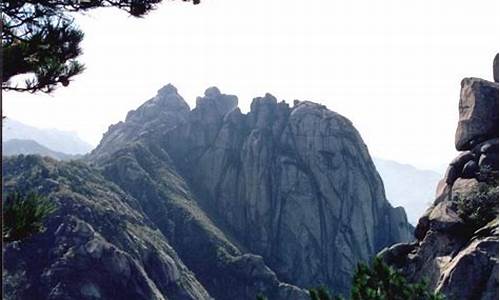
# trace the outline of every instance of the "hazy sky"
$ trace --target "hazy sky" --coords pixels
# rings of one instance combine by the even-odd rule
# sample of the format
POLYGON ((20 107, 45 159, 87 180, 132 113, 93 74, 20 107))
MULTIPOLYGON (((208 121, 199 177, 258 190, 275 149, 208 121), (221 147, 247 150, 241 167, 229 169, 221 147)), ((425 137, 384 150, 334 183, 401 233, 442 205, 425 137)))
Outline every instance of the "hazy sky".
POLYGON ((450 161, 455 154, 453 142, 457 119, 460 82, 463 77, 480 77, 491 80, 493 56, 499 48, 499 21, 500 1, 423 0, 415 1, 396 0, 392 1, 323 0, 283 1, 257 0, 248 1, 222 0, 204 0, 196 6, 178 1, 166 1, 144 19, 135 19, 120 11, 112 9, 94 11, 85 16, 77 15, 77 20, 85 34, 82 61, 88 69, 66 88, 60 88, 51 96, 10 93, 4 93, 4 114, 30 125, 75 131, 84 139, 96 145, 110 124, 123 120, 127 112, 155 95, 157 90, 169 82, 175 85, 191 107, 208 86, 218 86, 222 92, 238 95, 242 111, 247 111, 251 100, 268 92, 291 103, 295 99, 317 101, 349 118, 360 132, 372 155, 412 164, 421 168, 435 168, 450 161))

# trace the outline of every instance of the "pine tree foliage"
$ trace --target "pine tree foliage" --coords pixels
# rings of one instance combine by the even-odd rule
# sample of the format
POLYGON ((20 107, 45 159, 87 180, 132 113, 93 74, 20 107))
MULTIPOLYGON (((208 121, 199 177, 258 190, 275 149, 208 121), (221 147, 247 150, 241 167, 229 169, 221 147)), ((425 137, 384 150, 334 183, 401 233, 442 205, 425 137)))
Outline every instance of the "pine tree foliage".
MULTIPOLYGON (((444 296, 440 294, 436 294, 429 290, 424 281, 414 284, 408 282, 400 273, 384 263, 380 258, 376 257, 370 266, 363 264, 359 264, 356 269, 353 279, 350 300, 440 300, 444 300, 444 296)), ((345 299, 341 296, 331 296, 325 288, 309 289, 310 300, 338 300, 345 299)))
MULTIPOLYGON (((73 77, 84 70, 84 66, 75 59, 82 53, 80 44, 84 36, 83 32, 77 27, 70 13, 75 12, 85 12, 91 9, 102 7, 115 7, 126 11, 136 17, 140 17, 155 8, 161 0, 53 0, 29 1, 8 0, 0 2, 2 29, 2 90, 9 90, 35 92, 39 91, 49 93, 55 89, 58 85, 67 86, 73 77), (9 80, 15 76, 23 74, 28 77, 22 85, 13 85, 9 80)), ((200 0, 193 0, 193 4, 198 4, 200 0)))
POLYGON ((30 193, 25 196, 17 192, 8 195, 3 203, 3 233, 2 233, 4 242, 9 242, 21 240, 44 230, 43 223, 46 217, 56 210, 55 204, 46 198, 36 194, 30 193))
POLYGON ((400 300, 439 300, 444 299, 443 296, 434 293, 430 291, 424 281, 414 284, 408 282, 400 273, 384 263, 379 257, 375 257, 372 263, 371 267, 363 264, 359 264, 355 272, 353 279, 353 285, 351 291, 351 300, 383 300, 387 299, 400 300))

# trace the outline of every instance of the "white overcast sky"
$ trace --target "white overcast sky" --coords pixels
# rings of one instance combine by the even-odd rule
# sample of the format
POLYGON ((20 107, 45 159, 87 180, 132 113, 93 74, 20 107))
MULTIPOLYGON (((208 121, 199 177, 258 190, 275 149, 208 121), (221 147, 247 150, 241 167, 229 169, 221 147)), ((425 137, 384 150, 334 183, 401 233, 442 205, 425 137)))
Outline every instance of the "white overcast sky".
POLYGON ((205 0, 199 5, 164 0, 157 10, 142 19, 135 19, 116 9, 104 9, 77 16, 77 21, 85 34, 81 59, 88 69, 66 88, 60 88, 50 96, 23 94, 11 92, 3 94, 3 110, 7 116, 33 126, 74 131, 83 139, 96 145, 110 124, 123 120, 127 112, 155 95, 157 90, 169 82, 175 85, 189 104, 193 106, 196 98, 209 86, 218 86, 222 92, 238 95, 241 109, 247 112, 252 98, 270 93, 291 103, 295 99, 317 101, 349 118, 360 132, 372 155, 411 164, 421 168, 436 168, 450 161, 455 154, 453 141, 457 121, 460 82, 463 77, 480 77, 491 80, 493 55, 499 50, 499 21, 500 1, 424 0, 377 0, 307 0, 297 1, 245 0, 205 0))

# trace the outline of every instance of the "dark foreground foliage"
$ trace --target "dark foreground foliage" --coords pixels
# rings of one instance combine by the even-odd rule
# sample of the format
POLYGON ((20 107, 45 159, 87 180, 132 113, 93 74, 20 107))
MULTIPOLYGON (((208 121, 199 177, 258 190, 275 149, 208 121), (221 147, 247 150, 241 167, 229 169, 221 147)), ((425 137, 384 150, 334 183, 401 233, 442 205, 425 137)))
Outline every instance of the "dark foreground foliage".
MULTIPOLYGON (((89 0, 82 1, 68 0, 42 0, 29 1, 7 0, 0 2, 2 29, 2 49, 3 53, 2 68, 2 89, 24 92, 40 92, 51 93, 58 85, 67 86, 73 77, 84 70, 84 66, 75 59, 82 53, 80 45, 84 35, 75 23, 72 13, 84 13, 92 9, 107 7, 114 7, 126 11, 132 16, 141 17, 157 7, 161 0, 89 0), (9 80, 14 76, 23 74, 28 77, 21 86, 11 84, 9 80)), ((198 4, 200 0, 193 0, 193 4, 198 4)))
MULTIPOLYGON (((379 257, 376 257, 370 266, 363 264, 359 264, 353 277, 350 299, 353 300, 445 300, 444 296, 430 291, 426 283, 423 281, 414 284, 409 282, 397 271, 383 262, 379 257)), ((341 300, 346 299, 341 295, 331 295, 326 288, 321 287, 308 290, 311 300, 341 300)), ((258 295, 257 300, 263 300, 267 298, 258 295)))

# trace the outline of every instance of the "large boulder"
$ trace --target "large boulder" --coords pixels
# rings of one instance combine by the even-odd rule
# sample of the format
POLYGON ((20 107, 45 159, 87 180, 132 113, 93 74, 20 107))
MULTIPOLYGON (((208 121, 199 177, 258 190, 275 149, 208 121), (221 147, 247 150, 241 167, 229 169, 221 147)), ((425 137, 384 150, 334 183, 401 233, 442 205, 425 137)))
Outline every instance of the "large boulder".
POLYGON ((490 138, 498 137, 498 84, 481 79, 475 78, 466 78, 462 80, 459 107, 459 120, 455 138, 455 143, 456 149, 460 151, 472 149, 477 144, 490 138))
POLYGON ((498 220, 494 220, 477 232, 467 245, 464 246, 462 250, 452 257, 450 261, 443 266, 440 280, 436 290, 452 297, 457 295, 461 299, 483 299, 494 300, 498 299, 498 220))
POLYGON ((462 86, 459 109, 460 117, 456 135, 456 149, 465 151, 460 153, 450 164, 443 179, 438 185, 435 200, 419 220, 415 230, 416 243, 408 244, 398 244, 384 250, 379 255, 383 260, 400 271, 411 282, 427 281, 431 289, 444 295, 447 299, 486 300, 495 300, 499 298, 498 277, 498 181, 491 178, 498 176, 498 84, 475 78, 467 78, 462 81, 462 86), (496 205, 489 202, 494 200, 496 190, 496 205))

